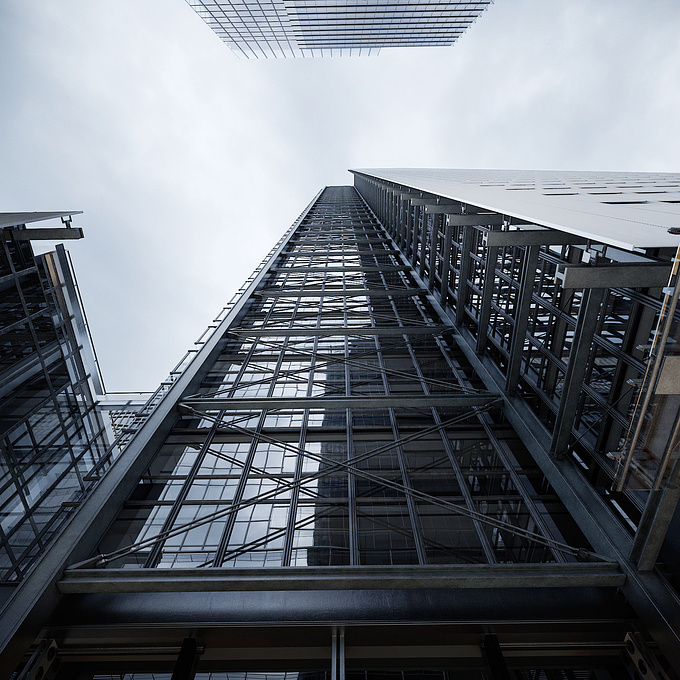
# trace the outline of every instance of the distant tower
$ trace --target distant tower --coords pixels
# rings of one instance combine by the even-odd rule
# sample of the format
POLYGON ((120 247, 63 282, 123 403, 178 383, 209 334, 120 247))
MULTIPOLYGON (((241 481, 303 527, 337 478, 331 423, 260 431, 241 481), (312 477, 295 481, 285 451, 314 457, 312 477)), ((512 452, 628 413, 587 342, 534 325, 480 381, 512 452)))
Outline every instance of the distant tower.
POLYGON ((431 0, 369 0, 348 2, 344 0, 230 0, 186 0, 199 15, 232 50, 247 58, 332 56, 377 54, 383 47, 451 46, 493 0, 474 2, 431 0))

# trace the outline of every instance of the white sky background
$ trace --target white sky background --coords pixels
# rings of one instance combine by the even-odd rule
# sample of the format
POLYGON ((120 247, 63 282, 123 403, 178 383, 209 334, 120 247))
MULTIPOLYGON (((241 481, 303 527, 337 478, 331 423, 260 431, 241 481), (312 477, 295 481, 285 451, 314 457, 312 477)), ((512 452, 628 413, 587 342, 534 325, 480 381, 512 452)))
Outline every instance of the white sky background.
POLYGON ((452 48, 386 49, 377 57, 292 60, 241 60, 229 50, 183 0, 1 0, 0 5, 0 211, 84 210, 73 223, 85 229, 85 240, 68 243, 108 390, 153 390, 323 185, 351 183, 348 167, 428 167, 680 171, 680 1, 671 0, 497 0, 452 48))

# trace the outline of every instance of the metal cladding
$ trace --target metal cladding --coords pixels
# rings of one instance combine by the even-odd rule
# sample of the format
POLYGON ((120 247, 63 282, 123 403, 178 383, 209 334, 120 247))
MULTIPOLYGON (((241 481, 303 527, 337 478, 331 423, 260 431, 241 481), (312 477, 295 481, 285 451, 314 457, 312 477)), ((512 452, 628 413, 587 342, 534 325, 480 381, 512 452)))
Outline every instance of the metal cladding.
POLYGON ((383 47, 436 46, 451 46, 493 1, 467 2, 456 0, 361 0, 349 3, 343 0, 186 0, 214 32, 238 55, 248 58, 332 56, 346 55, 350 56, 377 54, 383 47))
POLYGON ((668 504, 660 504, 659 520, 642 521, 651 492, 633 464, 621 492, 611 489, 617 463, 609 456, 632 423, 635 392, 628 382, 645 373, 643 349, 666 306, 657 281, 673 275, 668 252, 626 253, 537 223, 516 225, 502 213, 361 172, 355 174, 356 187, 328 187, 321 191, 244 286, 242 296, 217 318, 187 367, 175 379, 50 550, 25 579, 3 612, 4 663, 33 675, 53 648, 66 675, 95 678, 172 672, 175 677, 288 678, 287 673, 306 680, 453 678, 619 678, 628 664, 642 659, 658 678, 680 660, 676 629, 679 610, 670 577, 629 560, 636 534, 648 537, 638 551, 643 561, 672 555, 675 544, 663 531, 668 504), (602 267, 623 287, 602 288, 602 267))
POLYGON ((360 169, 355 172, 441 197, 448 201, 468 204, 513 218, 514 223, 526 223, 543 226, 611 246, 628 250, 669 247, 676 248, 680 240, 672 230, 680 225, 680 173, 489 170, 392 168, 388 169, 360 169))

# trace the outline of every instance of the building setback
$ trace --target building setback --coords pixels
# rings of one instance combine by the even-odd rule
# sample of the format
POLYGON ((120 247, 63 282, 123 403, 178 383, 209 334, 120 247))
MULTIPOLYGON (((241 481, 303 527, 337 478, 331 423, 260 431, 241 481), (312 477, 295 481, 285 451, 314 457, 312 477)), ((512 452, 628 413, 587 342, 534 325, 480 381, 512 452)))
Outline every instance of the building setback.
POLYGON ((23 677, 176 677, 270 679, 513 678, 670 678, 680 664, 678 574, 676 428, 679 390, 674 358, 677 234, 680 175, 384 170, 355 170, 355 187, 328 187, 320 192, 245 285, 241 297, 218 316, 199 349, 73 517, 8 600, 2 615, 2 668, 23 667, 23 677))
POLYGON ((341 0, 187 0, 189 4, 214 32, 237 54, 246 58, 299 57, 377 54, 383 47, 438 46, 451 46, 487 7, 493 1, 467 2, 456 0, 367 0, 349 3, 341 0))

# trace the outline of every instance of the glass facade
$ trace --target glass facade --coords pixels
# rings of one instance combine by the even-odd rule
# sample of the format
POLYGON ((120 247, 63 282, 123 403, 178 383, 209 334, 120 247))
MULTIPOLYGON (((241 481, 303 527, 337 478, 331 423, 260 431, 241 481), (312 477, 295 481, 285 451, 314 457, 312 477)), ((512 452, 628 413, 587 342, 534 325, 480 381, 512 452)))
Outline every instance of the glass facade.
MULTIPOLYGON (((87 342, 76 325, 80 318, 76 299, 72 297, 72 277, 63 247, 54 252, 34 257, 30 242, 16 239, 17 228, 2 229, 0 260, 1 318, 0 349, 0 581, 7 585, 19 582, 41 554, 45 552, 53 536, 77 507, 107 462, 107 437, 104 422, 95 407, 94 384, 98 384, 98 375, 82 349, 87 342)), ((11 587, 0 591, 9 596, 11 587)))
POLYGON ((352 187, 327 188, 298 228, 230 332, 196 392, 183 398, 183 412, 98 549, 109 567, 173 567, 466 564, 570 561, 585 541, 523 446, 499 415, 499 400, 486 392, 460 350, 441 327, 442 321, 398 254, 383 237, 381 228, 352 187))
POLYGON ((187 0, 197 13, 234 52, 247 58, 330 56, 376 54, 384 47, 431 46, 451 46, 492 1, 471 2, 431 0, 359 0, 348 2, 344 0, 233 0, 229 2, 205 0, 187 0))

